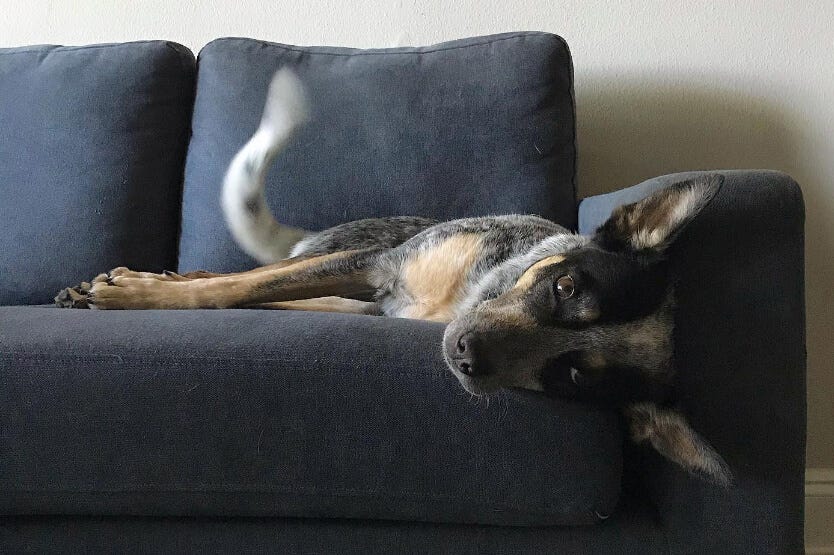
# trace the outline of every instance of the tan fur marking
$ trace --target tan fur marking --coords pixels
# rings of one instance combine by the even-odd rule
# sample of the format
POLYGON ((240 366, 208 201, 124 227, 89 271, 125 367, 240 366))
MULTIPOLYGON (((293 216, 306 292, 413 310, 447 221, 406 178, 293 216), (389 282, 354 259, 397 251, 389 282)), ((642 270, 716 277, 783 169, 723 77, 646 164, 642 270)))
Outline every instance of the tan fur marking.
POLYGON ((680 416, 667 413, 657 412, 653 422, 644 430, 644 437, 649 440, 658 451, 687 468, 692 469, 702 469, 708 466, 709 462, 702 450, 698 448, 695 437, 689 427, 680 416))
POLYGON ((662 245, 678 225, 686 218, 693 206, 697 204, 699 196, 696 190, 690 188, 682 190, 660 192, 634 204, 618 207, 612 216, 621 234, 629 236, 632 244, 635 248, 656 248, 662 245))
POLYGON ((592 322, 598 319, 601 314, 600 309, 596 307, 590 308, 582 308, 576 313, 579 319, 585 322, 592 322))
POLYGON ((696 467, 704 467, 706 463, 705 459, 694 443, 694 439, 691 432, 683 428, 681 424, 677 422, 670 422, 668 426, 666 440, 670 452, 676 453, 679 458, 683 461, 688 461, 691 466, 696 467))
POLYGON ((413 303, 403 312, 403 317, 443 322, 449 322, 454 318, 456 305, 468 273, 481 251, 481 237, 476 234, 457 234, 431 248, 418 251, 405 261, 401 273, 402 282, 408 295, 413 299, 413 303))
POLYGON ((489 318, 492 323, 501 326, 516 328, 532 329, 537 326, 535 319, 531 316, 518 304, 511 304, 488 311, 489 318))
POLYGON ((553 255, 540 260, 528 268, 519 279, 514 286, 514 288, 524 290, 529 289, 535 281, 540 271, 544 268, 564 261, 566 257, 561 255, 553 255))
POLYGON ((367 302, 351 299, 331 296, 332 297, 324 297, 300 300, 255 304, 248 308, 287 310, 293 310, 323 312, 330 312, 360 314, 373 314, 377 313, 375 303, 367 302))
POLYGON ((632 438, 637 443, 648 440, 659 453, 689 471, 702 472, 719 484, 727 486, 732 478, 732 474, 724 461, 690 426, 682 415, 669 409, 661 409, 650 403, 637 403, 626 408, 632 438))
POLYGON ((669 336, 667 330, 661 323, 654 319, 646 319, 646 320, 633 323, 625 331, 625 338, 632 349, 639 350, 657 351, 665 347, 669 340, 669 336))
POLYGON ((581 366, 593 369, 604 369, 608 364, 606 357, 602 354, 597 352, 585 352, 580 355, 581 366))

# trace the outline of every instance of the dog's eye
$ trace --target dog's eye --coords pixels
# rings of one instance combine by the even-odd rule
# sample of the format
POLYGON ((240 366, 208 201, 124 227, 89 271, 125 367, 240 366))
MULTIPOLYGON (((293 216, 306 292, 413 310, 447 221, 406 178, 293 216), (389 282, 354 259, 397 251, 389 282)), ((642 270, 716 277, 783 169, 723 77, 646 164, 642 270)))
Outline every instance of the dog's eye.
POLYGON ((573 295, 575 290, 573 277, 566 275, 559 278, 556 283, 555 289, 559 297, 565 299, 569 298, 573 295))

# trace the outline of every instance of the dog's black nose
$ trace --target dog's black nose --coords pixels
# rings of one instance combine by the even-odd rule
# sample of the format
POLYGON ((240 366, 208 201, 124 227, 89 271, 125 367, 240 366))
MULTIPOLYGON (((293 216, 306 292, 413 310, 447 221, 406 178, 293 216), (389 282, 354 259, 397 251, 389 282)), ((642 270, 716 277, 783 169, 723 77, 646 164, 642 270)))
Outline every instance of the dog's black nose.
POLYGON ((456 366, 459 371, 464 374, 470 376, 474 375, 474 369, 469 359, 461 359, 456 361, 455 362, 456 366))
POLYGON ((476 364, 476 337, 471 333, 467 332, 458 337, 455 341, 450 351, 452 362, 456 369, 465 375, 472 377, 476 376, 479 372, 479 368, 476 364))

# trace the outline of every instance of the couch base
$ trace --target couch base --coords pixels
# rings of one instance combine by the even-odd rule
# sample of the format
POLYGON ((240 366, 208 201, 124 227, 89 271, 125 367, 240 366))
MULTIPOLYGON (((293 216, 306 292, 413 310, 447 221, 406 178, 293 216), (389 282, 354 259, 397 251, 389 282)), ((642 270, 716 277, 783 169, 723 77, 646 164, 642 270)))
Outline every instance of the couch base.
POLYGON ((619 513, 600 525, 573 527, 512 527, 453 525, 384 521, 291 519, 105 517, 16 517, 0 518, 0 553, 69 553, 237 553, 359 553, 363 554, 426 553, 522 553, 526 554, 549 553, 634 553, 647 554, 664 552, 665 537, 648 512, 629 511, 619 513))

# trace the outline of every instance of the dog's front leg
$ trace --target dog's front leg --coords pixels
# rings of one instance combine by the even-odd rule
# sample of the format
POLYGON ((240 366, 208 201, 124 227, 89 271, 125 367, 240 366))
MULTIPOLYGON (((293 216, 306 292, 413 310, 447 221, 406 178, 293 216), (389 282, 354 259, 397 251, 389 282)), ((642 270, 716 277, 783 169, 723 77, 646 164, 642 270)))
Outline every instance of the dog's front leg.
POLYGON ((240 273, 194 279, 183 278, 174 274, 151 274, 120 269, 107 276, 99 276, 83 300, 89 308, 108 309, 172 309, 231 308, 257 304, 331 296, 363 294, 374 291, 369 279, 370 272, 381 251, 377 249, 339 252, 240 273))

